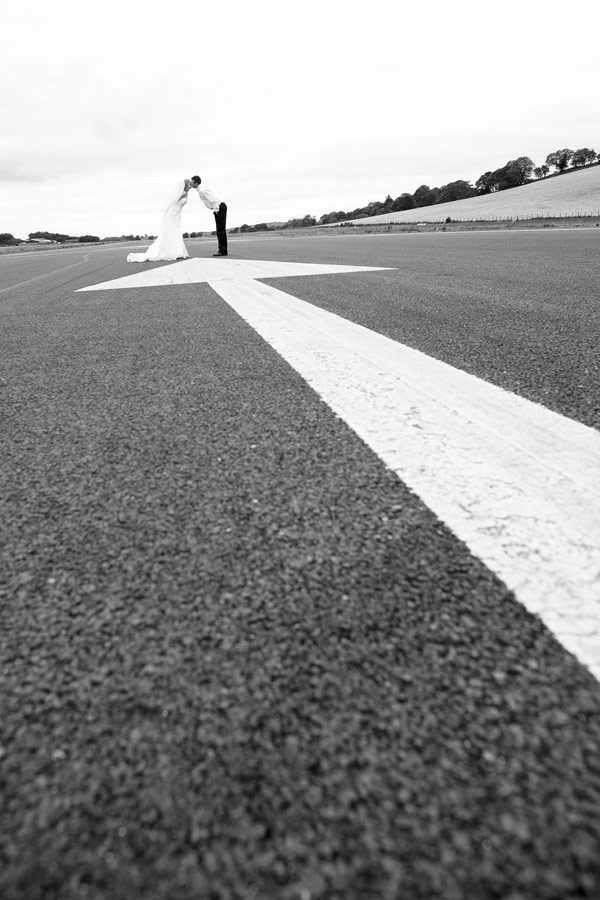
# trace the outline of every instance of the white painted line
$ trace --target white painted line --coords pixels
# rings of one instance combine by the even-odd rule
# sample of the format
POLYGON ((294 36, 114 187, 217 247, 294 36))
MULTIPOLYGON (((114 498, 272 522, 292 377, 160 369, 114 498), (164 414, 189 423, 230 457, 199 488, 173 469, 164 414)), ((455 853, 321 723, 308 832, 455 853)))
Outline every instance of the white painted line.
MULTIPOLYGON (((39 280, 47 279, 53 276, 61 273, 71 268, 79 266, 89 261, 90 252, 84 253, 84 258, 75 263, 69 264, 52 271, 43 273, 20 282, 12 284, 6 287, 0 288, 0 293, 11 291, 32 283, 39 280)), ((54 251, 39 251, 38 252, 51 253, 54 251)), ((65 258, 65 253, 63 253, 61 258, 65 258)))
POLYGON ((121 278, 79 289, 79 291, 94 291, 206 282, 214 282, 241 278, 246 279, 345 273, 382 270, 386 271, 389 267, 374 267, 303 263, 256 260, 237 260, 226 258, 217 259, 209 258, 192 258, 172 265, 149 268, 121 278))
POLYGON ((80 290, 97 290, 207 282, 305 378, 321 396, 475 554, 511 588, 526 608, 539 615, 560 641, 600 678, 600 484, 600 433, 394 341, 259 282, 258 278, 371 271, 376 268, 263 261, 195 258, 167 266, 157 267, 80 290))
POLYGON ((509 587, 528 610, 539 615, 567 649, 600 677, 600 433, 396 342, 250 278, 212 280, 214 290, 292 365, 330 406, 469 548, 509 587))

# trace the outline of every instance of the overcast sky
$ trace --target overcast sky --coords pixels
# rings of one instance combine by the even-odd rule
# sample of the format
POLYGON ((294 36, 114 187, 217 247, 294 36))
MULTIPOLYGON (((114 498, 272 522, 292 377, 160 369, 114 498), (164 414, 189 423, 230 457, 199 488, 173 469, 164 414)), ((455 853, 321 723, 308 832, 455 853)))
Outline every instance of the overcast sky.
MULTIPOLYGON (((103 0, 94 5, 75 0, 30 0, 25 4, 3 4, 1 57, 0 230, 22 237, 35 230, 105 235, 156 233, 165 202, 179 177, 197 174, 229 205, 228 226, 348 210, 425 185, 439 186, 461 178, 470 181, 518 156, 527 155, 539 166, 554 149, 590 146, 600 151, 600 66, 593 4, 427 0, 232 0, 204 4, 196 0, 103 0)), ((211 230, 215 222, 194 194, 183 211, 183 230, 211 230)))

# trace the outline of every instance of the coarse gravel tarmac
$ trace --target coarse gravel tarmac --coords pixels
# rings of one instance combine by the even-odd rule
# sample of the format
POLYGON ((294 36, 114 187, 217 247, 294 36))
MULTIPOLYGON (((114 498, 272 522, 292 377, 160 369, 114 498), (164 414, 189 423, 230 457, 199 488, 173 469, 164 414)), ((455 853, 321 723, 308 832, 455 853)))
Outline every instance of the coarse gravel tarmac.
MULTIPOLYGON (((75 290, 132 273, 123 245, 0 257, 0 480, 0 897, 4 900, 557 900, 600 897, 600 684, 305 383, 206 283, 79 293, 75 290)), ((397 267, 389 271, 268 279, 273 285, 593 427, 600 428, 600 268, 597 230, 230 239, 231 257, 397 267)), ((189 241, 192 256, 211 256, 214 242, 189 241)))

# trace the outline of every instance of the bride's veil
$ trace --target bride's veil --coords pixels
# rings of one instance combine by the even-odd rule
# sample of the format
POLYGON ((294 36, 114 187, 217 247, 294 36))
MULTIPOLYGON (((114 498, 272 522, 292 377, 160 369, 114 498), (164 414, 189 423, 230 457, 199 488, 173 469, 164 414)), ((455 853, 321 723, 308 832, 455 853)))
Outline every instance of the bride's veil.
POLYGON ((185 178, 180 178, 177 183, 176 187, 172 188, 170 192, 163 208, 165 214, 171 210, 171 209, 177 202, 183 193, 185 185, 185 178))

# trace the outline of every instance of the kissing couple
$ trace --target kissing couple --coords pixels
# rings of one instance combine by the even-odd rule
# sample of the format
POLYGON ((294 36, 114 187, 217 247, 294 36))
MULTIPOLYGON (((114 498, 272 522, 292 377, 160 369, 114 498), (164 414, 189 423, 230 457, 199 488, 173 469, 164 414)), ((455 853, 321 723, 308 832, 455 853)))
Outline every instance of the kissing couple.
POLYGON ((223 257, 228 255, 226 226, 227 206, 211 189, 202 184, 200 176, 196 175, 179 181, 177 190, 173 192, 164 212, 160 231, 157 237, 145 253, 130 253, 127 257, 127 262, 137 262, 186 259, 190 257, 183 239, 181 225, 181 213, 188 199, 189 190, 195 189, 205 206, 213 212, 215 219, 218 244, 218 252, 212 256, 223 257))

